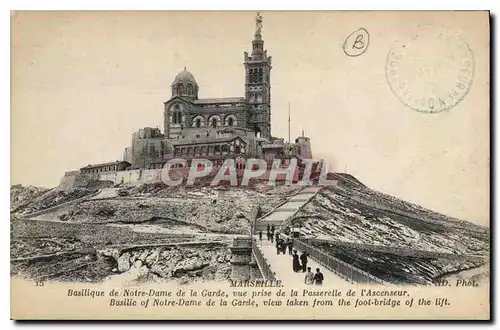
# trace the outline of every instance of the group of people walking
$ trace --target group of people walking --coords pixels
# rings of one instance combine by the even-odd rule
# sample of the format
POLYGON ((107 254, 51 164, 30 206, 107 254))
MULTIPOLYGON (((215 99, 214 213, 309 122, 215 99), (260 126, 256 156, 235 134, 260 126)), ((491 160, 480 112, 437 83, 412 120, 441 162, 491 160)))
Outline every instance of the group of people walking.
MULTIPOLYGON (((276 241, 278 241, 279 235, 279 234, 277 231, 275 235, 275 229, 274 223, 271 227, 268 223, 267 226, 267 240, 272 242, 273 244, 274 238, 276 235, 276 241)), ((259 232, 259 238, 261 242, 263 234, 261 230, 259 232)))
POLYGON ((284 256, 285 255, 288 248, 288 255, 292 255, 293 246, 293 242, 294 241, 289 238, 286 239, 286 241, 282 238, 280 236, 278 231, 275 235, 276 237, 276 247, 278 256, 281 252, 284 256))
MULTIPOLYGON (((322 285, 324 277, 319 268, 316 268, 316 273, 312 274, 311 267, 307 267, 308 260, 308 256, 307 252, 302 252, 299 257, 297 250, 293 250, 293 239, 287 236, 286 241, 282 238, 279 232, 275 232, 275 226, 267 224, 267 239, 272 243, 276 240, 276 247, 278 256, 281 252, 284 256, 288 248, 288 254, 292 256, 292 267, 294 272, 301 272, 306 273, 304 281, 305 284, 309 284, 322 285)), ((263 234, 262 231, 259 231, 259 238, 261 242, 263 234)))

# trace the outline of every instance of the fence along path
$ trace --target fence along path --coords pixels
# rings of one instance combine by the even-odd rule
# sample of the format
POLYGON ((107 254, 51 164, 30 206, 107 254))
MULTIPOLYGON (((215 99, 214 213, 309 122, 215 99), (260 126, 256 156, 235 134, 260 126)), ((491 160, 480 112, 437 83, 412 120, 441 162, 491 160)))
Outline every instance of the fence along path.
MULTIPOLYGON (((263 240, 259 241, 258 236, 254 236, 253 244, 257 244, 258 251, 254 251, 254 255, 258 256, 263 265, 259 264, 259 268, 267 273, 264 277, 273 279, 273 277, 291 285, 299 283, 304 283, 304 273, 294 273, 292 267, 292 256, 288 255, 277 255, 275 243, 268 242, 266 235, 267 224, 271 225, 275 224, 275 230, 280 231, 283 224, 297 213, 298 210, 307 203, 323 188, 319 186, 311 186, 303 189, 260 219, 256 221, 255 233, 262 229, 263 235, 263 240)), ((354 283, 389 284, 376 277, 338 259, 299 239, 294 239, 294 247, 298 252, 299 256, 304 251, 309 254, 308 261, 308 265, 314 273, 316 268, 320 268, 325 278, 324 284, 331 283, 345 283, 346 281, 354 283)))
MULTIPOLYGON (((304 285, 305 272, 294 272, 292 265, 292 256, 288 254, 288 249, 285 255, 281 254, 277 256, 277 251, 275 243, 268 241, 264 234, 261 242, 257 236, 255 240, 256 248, 260 251, 262 256, 266 261, 270 269, 274 274, 268 279, 276 279, 281 281, 286 286, 294 287, 304 285)), ((338 284, 346 283, 345 280, 334 272, 325 267, 314 260, 309 255, 307 267, 311 267, 312 272, 315 273, 316 268, 320 268, 320 269, 324 276, 324 280, 323 285, 328 286, 338 284)), ((299 255, 302 251, 294 247, 299 255)), ((263 276, 267 278, 266 275, 263 276)))

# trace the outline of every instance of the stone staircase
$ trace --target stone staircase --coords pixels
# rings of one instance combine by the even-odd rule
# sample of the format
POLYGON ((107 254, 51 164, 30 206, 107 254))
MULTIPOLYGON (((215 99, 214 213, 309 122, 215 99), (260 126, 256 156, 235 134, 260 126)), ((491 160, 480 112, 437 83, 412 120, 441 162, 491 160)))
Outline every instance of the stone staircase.
POLYGON ((279 205, 273 210, 259 219, 256 220, 255 225, 255 230, 256 234, 260 229, 265 235, 268 223, 270 226, 274 225, 276 230, 280 231, 282 225, 284 221, 295 215, 295 213, 311 199, 315 196, 318 191, 323 187, 319 186, 307 186, 302 189, 296 194, 290 197, 284 202, 279 205))

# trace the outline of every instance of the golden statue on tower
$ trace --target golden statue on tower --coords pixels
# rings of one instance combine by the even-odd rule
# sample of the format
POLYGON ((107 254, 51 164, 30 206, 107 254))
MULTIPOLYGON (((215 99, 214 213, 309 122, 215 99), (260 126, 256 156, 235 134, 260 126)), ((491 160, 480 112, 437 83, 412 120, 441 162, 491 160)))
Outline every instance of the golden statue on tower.
POLYGON ((259 35, 260 37, 261 32, 263 19, 260 13, 261 12, 258 12, 255 19, 256 23, 256 30, 255 35, 259 35))

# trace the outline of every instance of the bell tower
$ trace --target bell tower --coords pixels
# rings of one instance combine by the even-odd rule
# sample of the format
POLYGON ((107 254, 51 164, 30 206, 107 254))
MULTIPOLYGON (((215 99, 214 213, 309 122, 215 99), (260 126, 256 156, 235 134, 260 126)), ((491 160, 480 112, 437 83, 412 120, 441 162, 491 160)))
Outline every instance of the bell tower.
POLYGON ((264 44, 261 33, 263 18, 258 12, 255 19, 256 27, 254 37, 252 44, 252 52, 250 57, 246 51, 244 54, 245 78, 245 97, 250 107, 247 116, 248 128, 253 129, 258 137, 271 138, 271 106, 270 102, 271 98, 270 74, 272 67, 271 63, 272 57, 267 55, 267 50, 264 50, 264 44))

